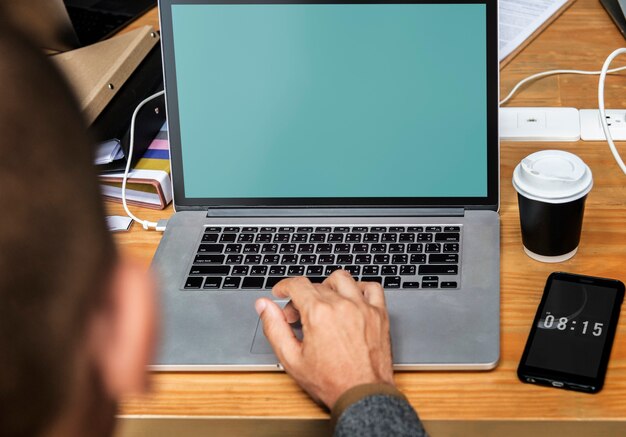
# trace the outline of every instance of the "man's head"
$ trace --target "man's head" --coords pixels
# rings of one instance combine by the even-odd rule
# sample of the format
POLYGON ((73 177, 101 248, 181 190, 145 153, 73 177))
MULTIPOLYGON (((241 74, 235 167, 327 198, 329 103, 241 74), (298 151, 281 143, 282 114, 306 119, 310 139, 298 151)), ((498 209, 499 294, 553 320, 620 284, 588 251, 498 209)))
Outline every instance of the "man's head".
POLYGON ((142 271, 119 260, 112 240, 106 229, 96 176, 92 163, 92 147, 87 137, 81 115, 64 82, 48 60, 6 24, 0 23, 0 380, 0 435, 37 435, 76 428, 80 420, 89 420, 93 435, 109 430, 116 400, 125 393, 141 390, 145 383, 144 367, 151 351, 152 329, 152 287, 142 271))

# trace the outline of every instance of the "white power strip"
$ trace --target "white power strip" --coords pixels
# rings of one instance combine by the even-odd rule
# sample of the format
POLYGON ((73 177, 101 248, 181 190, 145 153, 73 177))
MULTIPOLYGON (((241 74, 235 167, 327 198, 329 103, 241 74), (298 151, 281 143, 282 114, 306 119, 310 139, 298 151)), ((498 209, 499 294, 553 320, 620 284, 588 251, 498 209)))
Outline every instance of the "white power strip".
MULTIPOLYGON (((606 141, 606 137, 600 122, 600 114, 598 109, 580 109, 580 136, 583 141, 606 141)), ((610 134, 614 140, 626 140, 626 110, 618 110, 606 109, 605 111, 610 134)))
POLYGON ((500 139, 504 141, 578 141, 580 137, 580 120, 579 111, 575 108, 524 107, 510 108, 500 108, 500 139))

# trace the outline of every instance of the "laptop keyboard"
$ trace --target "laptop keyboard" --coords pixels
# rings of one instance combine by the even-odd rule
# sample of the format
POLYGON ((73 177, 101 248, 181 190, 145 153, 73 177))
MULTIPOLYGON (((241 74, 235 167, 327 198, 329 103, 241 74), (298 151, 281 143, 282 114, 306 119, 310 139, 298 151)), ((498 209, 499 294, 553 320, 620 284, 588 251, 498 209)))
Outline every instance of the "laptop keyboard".
POLYGON ((253 290, 270 289, 283 278, 297 276, 307 276, 313 283, 320 283, 335 270, 344 269, 349 272, 358 280, 379 282, 387 289, 457 289, 460 285, 460 250, 463 229, 461 225, 400 225, 364 226, 209 226, 205 228, 183 289, 224 290, 253 290))

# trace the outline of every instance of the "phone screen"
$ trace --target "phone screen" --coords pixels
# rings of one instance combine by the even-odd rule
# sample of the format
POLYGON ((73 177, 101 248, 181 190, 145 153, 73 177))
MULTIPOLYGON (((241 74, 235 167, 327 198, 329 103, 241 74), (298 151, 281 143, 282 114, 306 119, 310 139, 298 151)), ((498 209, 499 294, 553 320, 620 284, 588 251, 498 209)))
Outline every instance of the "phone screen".
POLYGON ((547 371, 545 376, 554 380, 576 382, 595 380, 603 378, 615 330, 620 305, 624 295, 623 286, 619 281, 614 281, 559 273, 550 276, 526 347, 520 368, 532 369, 535 376, 543 376, 536 371, 540 369, 547 371))

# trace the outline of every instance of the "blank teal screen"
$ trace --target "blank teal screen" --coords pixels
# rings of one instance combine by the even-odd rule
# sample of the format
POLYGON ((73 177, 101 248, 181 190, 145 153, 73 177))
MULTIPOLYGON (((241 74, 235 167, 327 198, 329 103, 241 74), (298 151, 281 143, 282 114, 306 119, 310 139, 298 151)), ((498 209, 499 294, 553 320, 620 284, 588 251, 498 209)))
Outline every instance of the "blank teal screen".
POLYGON ((483 197, 487 195, 486 11, 484 4, 364 4, 210 5, 172 5, 175 62, 185 194, 188 198, 383 197, 483 197))

